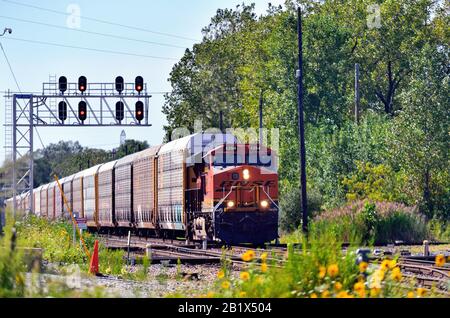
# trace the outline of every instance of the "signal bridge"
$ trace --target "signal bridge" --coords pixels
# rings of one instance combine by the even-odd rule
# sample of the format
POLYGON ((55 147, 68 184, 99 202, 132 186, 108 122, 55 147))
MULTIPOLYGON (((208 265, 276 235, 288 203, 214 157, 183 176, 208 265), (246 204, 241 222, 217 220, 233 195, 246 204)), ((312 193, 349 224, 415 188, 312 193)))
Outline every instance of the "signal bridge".
MULTIPOLYGON (((136 77, 134 83, 126 83, 121 76, 116 77, 115 82, 89 83, 85 76, 80 76, 77 82, 68 82, 67 77, 61 76, 57 83, 43 83, 42 94, 36 94, 12 93, 12 143, 13 177, 12 183, 14 201, 13 208, 14 215, 17 207, 16 196, 29 192, 34 188, 33 173, 33 130, 37 127, 54 127, 58 128, 69 127, 111 127, 115 126, 128 127, 150 127, 148 118, 149 106, 149 100, 152 96, 147 93, 147 85, 141 76, 136 77)), ((34 204, 33 195, 29 195, 30 212, 34 213, 34 204)))

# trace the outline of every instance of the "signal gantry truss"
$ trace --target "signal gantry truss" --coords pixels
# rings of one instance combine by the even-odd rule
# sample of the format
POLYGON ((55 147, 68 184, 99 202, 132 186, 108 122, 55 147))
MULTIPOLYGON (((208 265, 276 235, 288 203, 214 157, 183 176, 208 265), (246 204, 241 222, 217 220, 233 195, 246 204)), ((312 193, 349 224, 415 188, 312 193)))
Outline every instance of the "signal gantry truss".
POLYGON ((138 76, 135 83, 124 83, 121 77, 116 78, 116 83, 86 83, 86 79, 81 76, 78 83, 65 83, 64 88, 61 84, 61 77, 59 83, 43 83, 42 94, 30 93, 12 93, 7 95, 12 96, 12 147, 13 175, 12 186, 14 202, 13 207, 14 216, 17 208, 17 195, 29 193, 29 212, 34 214, 33 188, 34 190, 33 169, 33 129, 39 127, 55 127, 59 128, 66 127, 112 127, 116 126, 127 127, 150 127, 148 116, 150 96, 147 91, 147 84, 143 83, 142 77, 138 76), (60 105, 64 105, 64 112, 62 112, 60 105))

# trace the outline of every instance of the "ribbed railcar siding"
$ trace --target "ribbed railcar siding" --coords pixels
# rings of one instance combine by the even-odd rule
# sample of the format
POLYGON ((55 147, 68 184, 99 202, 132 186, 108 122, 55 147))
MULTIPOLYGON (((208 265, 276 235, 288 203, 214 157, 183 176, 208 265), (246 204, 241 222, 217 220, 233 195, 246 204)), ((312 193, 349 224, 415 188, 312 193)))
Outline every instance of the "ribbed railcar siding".
POLYGON ((83 185, 84 213, 84 217, 87 218, 87 225, 90 227, 97 227, 96 213, 97 207, 96 184, 95 179, 96 181, 96 174, 92 174, 83 178, 83 185))
POLYGON ((137 226, 141 228, 155 228, 154 219, 154 202, 155 198, 154 177, 154 156, 148 156, 135 162, 133 166, 133 208, 137 226))
POLYGON ((115 191, 114 195, 115 201, 115 215, 116 221, 120 227, 127 227, 131 226, 132 220, 132 215, 131 211, 132 207, 132 162, 119 166, 115 168, 115 191))
POLYGON ((23 211, 25 211, 29 210, 29 199, 30 195, 29 194, 25 194, 23 198, 23 211))
POLYGON ((161 228, 166 229, 184 230, 183 207, 183 189, 184 181, 183 164, 185 156, 185 152, 184 149, 158 155, 158 219, 161 228))
POLYGON ((70 212, 71 209, 73 211, 72 192, 72 178, 70 177, 69 176, 63 184, 63 189, 65 198, 67 201, 67 205, 63 198, 63 200, 62 205, 63 203, 63 218, 68 219, 72 216, 70 216, 70 212), (69 206, 71 208, 70 209, 69 211, 69 206))
POLYGON ((60 189, 58 185, 55 185, 55 209, 54 213, 55 219, 62 219, 62 207, 63 209, 62 202, 62 195, 60 189))
POLYGON ((55 185, 53 184, 49 186, 48 193, 48 219, 52 220, 55 219, 56 215, 55 204, 55 185))
POLYGON ((73 212, 78 214, 80 217, 84 217, 83 204, 83 180, 82 176, 78 176, 73 179, 72 184, 72 198, 73 212))
POLYGON ((45 185, 42 189, 40 193, 40 205, 41 215, 46 218, 49 218, 48 207, 48 185, 45 185))
POLYGON ((40 194, 42 190, 42 187, 39 188, 33 191, 34 195, 34 207, 35 211, 34 211, 37 216, 41 216, 41 211, 40 198, 40 194))
POLYGON ((109 165, 103 171, 101 167, 98 174, 98 214, 99 222, 100 226, 109 227, 114 227, 114 218, 113 214, 114 210, 114 172, 113 165, 110 169, 109 165))

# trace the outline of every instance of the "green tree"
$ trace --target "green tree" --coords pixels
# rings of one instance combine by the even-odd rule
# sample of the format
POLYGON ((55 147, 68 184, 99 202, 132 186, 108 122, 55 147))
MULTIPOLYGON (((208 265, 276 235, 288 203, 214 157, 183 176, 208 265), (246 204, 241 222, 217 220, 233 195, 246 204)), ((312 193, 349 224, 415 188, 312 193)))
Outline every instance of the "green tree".
POLYGON ((414 66, 408 90, 404 91, 400 96, 403 106, 403 110, 393 126, 395 138, 392 142, 392 160, 410 174, 411 194, 420 205, 423 212, 430 217, 436 216, 446 219, 450 218, 450 190, 448 149, 450 148, 449 129, 450 112, 449 67, 448 61, 449 53, 448 47, 434 47, 427 44, 412 61, 414 66))

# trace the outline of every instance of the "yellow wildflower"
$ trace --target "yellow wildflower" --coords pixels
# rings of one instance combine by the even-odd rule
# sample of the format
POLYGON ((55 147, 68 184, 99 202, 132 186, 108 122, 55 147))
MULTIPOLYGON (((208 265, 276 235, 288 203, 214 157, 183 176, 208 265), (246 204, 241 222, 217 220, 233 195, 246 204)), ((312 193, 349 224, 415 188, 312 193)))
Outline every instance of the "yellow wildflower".
POLYGON ((340 291, 342 288, 342 284, 340 282, 336 282, 334 286, 334 288, 336 291, 340 291))
POLYGON ((208 292, 208 294, 206 295, 209 299, 210 298, 214 297, 214 293, 212 292, 208 292))
POLYGON ((441 267, 445 265, 446 261, 445 256, 441 254, 440 254, 436 256, 435 261, 435 265, 439 267, 441 267))
POLYGON ((354 289, 357 293, 358 292, 365 289, 365 287, 364 283, 360 282, 356 283, 354 285, 354 289))
POLYGON ((365 287, 364 283, 360 282, 359 282, 355 284, 354 287, 355 292, 359 295, 360 298, 365 298, 366 294, 365 287))
POLYGON ((322 265, 319 269, 319 278, 323 279, 325 277, 326 273, 326 268, 323 266, 322 265))
POLYGON ((244 281, 248 280, 250 278, 250 274, 247 272, 241 272, 240 274, 240 278, 244 281))
POLYGON ((399 267, 395 267, 392 271, 391 276, 392 279, 398 282, 402 279, 402 275, 401 271, 399 267))
POLYGON ((257 276, 256 283, 260 285, 264 283, 264 278, 260 276, 258 278, 257 276))
POLYGON ((417 288, 417 293, 418 297, 421 297, 425 295, 426 294, 426 290, 423 288, 417 288))
POLYGON ((244 253, 241 257, 243 261, 247 262, 251 261, 254 257, 255 256, 255 252, 252 250, 248 250, 248 251, 244 253))
POLYGON ((107 267, 105 271, 105 274, 111 274, 111 268, 109 267, 107 267))
POLYGON ((268 255, 265 251, 264 253, 262 253, 260 257, 263 262, 265 262, 267 259, 268 255))
POLYGON ((381 270, 386 271, 389 269, 390 260, 385 260, 381 263, 380 268, 381 270))
POLYGON ((310 298, 318 298, 317 294, 316 293, 312 293, 310 296, 310 298))
POLYGON ((368 263, 366 262, 361 262, 359 265, 359 270, 362 274, 363 273, 367 270, 368 266, 368 263))
POLYGON ((330 292, 328 290, 324 290, 321 294, 321 298, 329 298, 330 296, 330 292))
POLYGON ((224 281, 223 283, 222 281, 221 287, 224 289, 229 289, 230 287, 230 282, 226 281, 224 281))
POLYGON ((407 294, 407 298, 414 298, 415 296, 414 292, 413 291, 409 291, 407 294))
POLYGON ((370 296, 372 297, 376 297, 380 294, 381 290, 380 288, 371 288, 370 292, 370 296))
POLYGON ((242 298, 246 297, 247 293, 243 291, 242 290, 239 294, 240 298, 242 298))
POLYGON ((329 276, 333 278, 334 277, 338 275, 339 271, 338 265, 337 264, 333 264, 328 267, 328 271, 327 271, 329 276))
POLYGON ((396 260, 391 260, 389 263, 389 267, 390 269, 394 269, 397 265, 397 264, 396 260))
POLYGON ((266 263, 262 263, 261 266, 261 272, 265 273, 267 270, 267 264, 266 263))
POLYGON ((217 277, 220 279, 221 279, 225 277, 225 274, 223 270, 221 270, 217 273, 217 277))
POLYGON ((336 297, 339 298, 350 298, 350 296, 347 291, 342 291, 338 293, 336 297))

